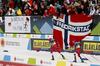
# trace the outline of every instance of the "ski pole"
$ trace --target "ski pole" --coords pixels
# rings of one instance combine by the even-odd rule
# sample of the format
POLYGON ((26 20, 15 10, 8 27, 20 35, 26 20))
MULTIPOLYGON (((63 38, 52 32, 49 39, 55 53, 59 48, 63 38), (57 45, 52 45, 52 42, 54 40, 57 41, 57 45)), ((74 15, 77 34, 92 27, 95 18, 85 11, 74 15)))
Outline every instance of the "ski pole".
MULTIPOLYGON (((93 62, 88 59, 88 61, 92 63, 93 62)), ((81 55, 86 58, 82 53, 81 55)))
POLYGON ((99 60, 93 56, 90 57, 92 57, 98 61, 100 61, 100 60, 99 60))

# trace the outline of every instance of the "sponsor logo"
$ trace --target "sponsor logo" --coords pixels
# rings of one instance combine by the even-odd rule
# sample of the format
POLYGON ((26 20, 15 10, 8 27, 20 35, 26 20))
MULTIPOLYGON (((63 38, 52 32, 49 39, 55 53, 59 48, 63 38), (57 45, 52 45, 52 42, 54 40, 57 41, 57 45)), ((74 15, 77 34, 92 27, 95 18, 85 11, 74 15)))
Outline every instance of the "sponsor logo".
POLYGON ((14 57, 14 61, 16 61, 16 57, 14 57))
POLYGON ((40 64, 49 64, 47 65, 53 64, 51 62, 40 60, 40 64))
POLYGON ((42 48, 51 48, 51 45, 48 40, 33 40, 33 47, 42 48))
POLYGON ((24 59, 14 57, 14 61, 24 61, 24 59))
POLYGON ((6 46, 5 45, 5 40, 2 38, 0 42, 2 47, 6 46))
POLYGON ((39 19, 33 18, 33 21, 37 21, 39 19))
POLYGON ((49 37, 49 36, 48 35, 48 37, 49 37))
POLYGON ((83 46, 83 50, 86 51, 95 51, 100 52, 100 43, 92 42, 84 42, 83 46))
POLYGON ((70 65, 71 66, 73 66, 72 62, 70 65))
POLYGON ((41 59, 40 64, 43 64, 43 61, 41 59))
POLYGON ((8 41, 6 41, 6 45, 13 46, 20 46, 20 42, 8 41))
POLYGON ((34 35, 31 36, 34 37, 34 35))
POLYGON ((19 36, 20 38, 20 35, 19 36))
POLYGON ((75 50, 75 47, 73 46, 67 49, 68 50, 75 50))

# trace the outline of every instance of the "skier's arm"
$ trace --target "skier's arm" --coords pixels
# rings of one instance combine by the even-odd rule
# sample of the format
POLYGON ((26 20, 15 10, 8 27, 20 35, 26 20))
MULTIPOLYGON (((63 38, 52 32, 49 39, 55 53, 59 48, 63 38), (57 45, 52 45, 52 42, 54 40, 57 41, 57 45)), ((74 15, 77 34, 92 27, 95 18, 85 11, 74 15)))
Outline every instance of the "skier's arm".
POLYGON ((60 47, 59 42, 57 40, 58 47, 60 47))
POLYGON ((82 45, 83 44, 79 43, 81 49, 82 49, 82 45))
POLYGON ((73 41, 73 44, 75 48, 75 51, 77 49, 75 43, 73 41))
POLYGON ((80 42, 79 44, 81 46, 82 46, 80 42))

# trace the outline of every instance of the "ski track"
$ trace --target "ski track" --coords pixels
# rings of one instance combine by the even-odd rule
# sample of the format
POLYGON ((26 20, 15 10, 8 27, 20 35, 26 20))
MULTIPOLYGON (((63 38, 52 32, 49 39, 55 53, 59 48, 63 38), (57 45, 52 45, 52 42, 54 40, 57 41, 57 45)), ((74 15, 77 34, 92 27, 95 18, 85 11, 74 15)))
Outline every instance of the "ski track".
MULTIPOLYGON (((2 50, 0 50, 0 52, 3 52, 3 54, 5 54, 5 55, 11 55, 12 54, 12 55, 17 55, 17 56, 25 56, 25 57, 28 56, 28 57, 32 57, 32 58, 39 58, 39 59, 44 59, 44 60, 51 60, 52 56, 51 56, 51 53, 49 51, 39 51, 38 53, 36 50, 15 50, 13 49, 12 51, 11 49, 7 49, 8 50, 8 52, 3 52, 3 49, 2 50)), ((89 59, 89 60, 84 60, 84 61, 86 64, 91 64, 92 63, 92 64, 100 64, 100 55, 91 55, 91 54, 84 54, 84 53, 81 53, 82 54, 81 56, 82 56, 82 58, 86 58, 89 59), (95 57, 95 58, 92 58, 95 57), (94 56, 92 57, 92 56, 94 56), (97 58, 95 59, 95 58, 97 58), (99 59, 97 60, 97 59, 99 59), (89 60, 91 60, 89 61, 89 60), (99 61, 98 61, 99 60, 99 61)), ((58 53, 57 52, 53 52, 54 55, 55 61, 61 60, 61 61, 68 61, 68 62, 72 62, 74 60, 74 55, 73 55, 74 53, 69 53, 69 52, 61 52, 65 56, 65 58, 70 60, 63 60, 63 59, 58 59, 58 57, 61 57, 62 58, 61 55, 58 53)), ((81 63, 81 61, 80 58, 76 55, 77 58, 77 63, 81 63)))

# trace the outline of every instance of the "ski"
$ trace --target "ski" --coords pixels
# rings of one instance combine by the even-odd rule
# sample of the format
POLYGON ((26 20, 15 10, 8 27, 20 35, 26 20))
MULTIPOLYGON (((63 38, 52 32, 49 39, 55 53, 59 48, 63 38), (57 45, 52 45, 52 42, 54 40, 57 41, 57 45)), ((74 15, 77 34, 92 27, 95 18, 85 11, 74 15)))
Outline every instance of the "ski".
POLYGON ((64 59, 60 57, 57 58, 59 59, 68 60, 70 60, 65 58, 66 59, 64 59))

